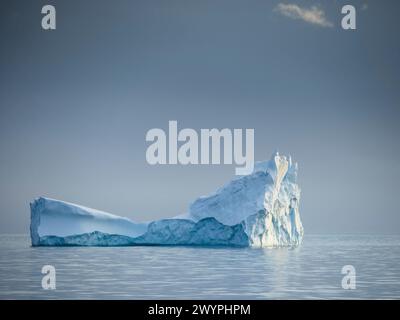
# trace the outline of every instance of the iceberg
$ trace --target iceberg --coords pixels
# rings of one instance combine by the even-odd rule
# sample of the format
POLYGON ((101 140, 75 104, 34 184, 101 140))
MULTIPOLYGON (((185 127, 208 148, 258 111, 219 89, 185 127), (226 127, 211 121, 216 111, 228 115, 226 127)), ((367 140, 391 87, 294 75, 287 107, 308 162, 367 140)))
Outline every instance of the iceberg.
POLYGON ((136 222, 123 217, 63 201, 42 197, 35 200, 30 204, 31 214, 31 222, 30 229, 32 246, 120 246, 153 245, 222 246, 247 247, 269 247, 296 246, 301 243, 304 232, 299 212, 300 189, 297 183, 298 165, 291 158, 275 153, 269 161, 257 162, 251 174, 235 178, 211 195, 199 198, 191 204, 187 213, 171 218, 148 222, 136 222))

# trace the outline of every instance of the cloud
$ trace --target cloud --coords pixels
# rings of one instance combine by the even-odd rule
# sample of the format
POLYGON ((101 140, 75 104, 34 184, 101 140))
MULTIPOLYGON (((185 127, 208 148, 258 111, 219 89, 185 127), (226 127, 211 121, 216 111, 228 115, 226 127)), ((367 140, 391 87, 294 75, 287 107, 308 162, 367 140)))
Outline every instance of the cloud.
POLYGON ((325 15, 324 11, 315 6, 308 9, 302 8, 295 4, 285 4, 279 3, 275 8, 275 10, 284 16, 294 19, 299 19, 309 23, 323 27, 333 27, 333 23, 328 20, 325 15))

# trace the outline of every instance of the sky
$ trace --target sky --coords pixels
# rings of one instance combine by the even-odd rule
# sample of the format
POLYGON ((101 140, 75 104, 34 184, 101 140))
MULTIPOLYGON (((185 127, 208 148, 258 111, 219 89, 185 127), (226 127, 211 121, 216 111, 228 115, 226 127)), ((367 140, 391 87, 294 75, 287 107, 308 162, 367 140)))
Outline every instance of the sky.
POLYGON ((291 156, 299 165, 298 181, 302 191, 300 211, 306 233, 375 233, 398 234, 400 227, 398 198, 400 176, 399 161, 400 76, 399 1, 292 1, 230 0, 76 1, 38 1, 4 0, 0 7, 0 233, 29 233, 29 202, 40 195, 80 204, 141 221, 173 216, 184 212, 198 196, 210 194, 234 177, 235 165, 149 165, 146 161, 146 132, 153 128, 168 129, 168 120, 178 120, 178 128, 253 128, 255 132, 255 160, 266 160, 276 150, 291 156), (342 30, 341 25, 341 7, 352 3, 357 9, 357 30, 342 30), (41 7, 50 3, 56 7, 56 30, 46 31, 41 28, 41 7))

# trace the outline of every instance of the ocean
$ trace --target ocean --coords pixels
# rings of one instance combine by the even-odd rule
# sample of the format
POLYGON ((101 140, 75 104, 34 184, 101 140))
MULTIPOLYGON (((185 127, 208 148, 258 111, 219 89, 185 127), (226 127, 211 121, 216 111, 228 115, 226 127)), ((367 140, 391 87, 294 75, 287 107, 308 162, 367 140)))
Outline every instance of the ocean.
POLYGON ((396 299, 400 298, 400 235, 306 235, 303 244, 296 248, 272 248, 268 249, 155 246, 117 247, 31 247, 29 235, 0 235, 0 299, 396 299), (55 280, 56 290, 46 290, 42 288, 42 268, 45 264, 54 266, 56 273, 55 280), (344 289, 342 285, 342 268, 347 265, 354 267, 355 275, 352 279, 355 289, 344 289))

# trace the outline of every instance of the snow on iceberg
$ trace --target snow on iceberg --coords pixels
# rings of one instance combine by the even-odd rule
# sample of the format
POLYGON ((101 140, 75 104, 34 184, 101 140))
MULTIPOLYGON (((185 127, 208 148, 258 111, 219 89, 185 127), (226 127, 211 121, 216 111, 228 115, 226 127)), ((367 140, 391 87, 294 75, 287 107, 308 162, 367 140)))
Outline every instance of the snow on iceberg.
POLYGON ((41 197, 30 204, 31 212, 31 226, 30 226, 32 245, 43 245, 47 243, 47 236, 56 236, 61 238, 93 233, 99 231, 105 234, 121 235, 129 237, 136 237, 141 235, 147 231, 147 223, 136 223, 126 218, 121 217, 108 213, 78 205, 62 201, 41 197))
POLYGON ((31 203, 31 238, 33 246, 119 246, 142 245, 190 245, 213 246, 241 246, 262 247, 295 246, 302 242, 303 230, 299 212, 300 189, 297 183, 297 163, 292 163, 291 159, 276 153, 271 160, 257 163, 252 174, 236 178, 209 196, 199 198, 191 204, 188 213, 171 219, 164 219, 147 223, 138 223, 126 218, 62 201, 42 197, 31 203))

